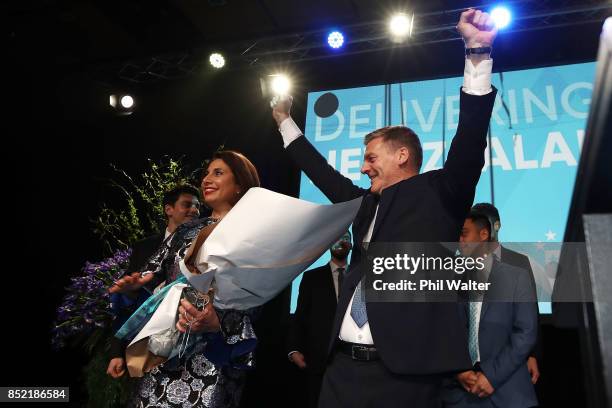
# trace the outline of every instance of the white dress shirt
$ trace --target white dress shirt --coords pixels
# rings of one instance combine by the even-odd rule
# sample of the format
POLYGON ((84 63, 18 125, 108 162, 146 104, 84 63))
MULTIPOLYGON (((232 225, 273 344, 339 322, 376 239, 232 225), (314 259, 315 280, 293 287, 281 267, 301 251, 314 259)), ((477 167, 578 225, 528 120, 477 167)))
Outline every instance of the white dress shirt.
MULTIPOLYGON (((475 66, 469 58, 466 58, 464 73, 463 91, 468 94, 475 95, 484 95, 492 92, 491 83, 493 59, 485 59, 475 66)), ((344 318, 340 330, 340 339, 348 342, 364 344, 374 344, 368 321, 360 329, 350 315, 352 305, 354 297, 354 292, 353 296, 345 312, 344 318)), ((290 116, 279 124, 279 130, 282 136, 284 148, 299 137, 303 136, 302 132, 290 116)), ((364 238, 364 242, 369 242, 371 237, 377 214, 378 208, 377 206, 376 213, 373 218, 368 231, 364 238)))

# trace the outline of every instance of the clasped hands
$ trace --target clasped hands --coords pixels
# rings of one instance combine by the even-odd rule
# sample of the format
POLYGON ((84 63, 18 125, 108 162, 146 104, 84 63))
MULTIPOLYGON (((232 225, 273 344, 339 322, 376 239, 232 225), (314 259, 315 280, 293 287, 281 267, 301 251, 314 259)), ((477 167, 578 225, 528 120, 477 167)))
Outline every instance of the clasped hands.
POLYGON ((480 372, 476 372, 472 370, 468 370, 457 375, 457 379, 466 391, 478 396, 478 397, 482 398, 490 396, 495 390, 488 380, 484 373, 480 372))
POLYGON ((179 318, 176 324, 176 329, 185 334, 190 327, 192 333, 205 332, 218 332, 220 329, 220 320, 211 302, 207 304, 202 311, 199 310, 185 299, 182 299, 178 308, 179 318))

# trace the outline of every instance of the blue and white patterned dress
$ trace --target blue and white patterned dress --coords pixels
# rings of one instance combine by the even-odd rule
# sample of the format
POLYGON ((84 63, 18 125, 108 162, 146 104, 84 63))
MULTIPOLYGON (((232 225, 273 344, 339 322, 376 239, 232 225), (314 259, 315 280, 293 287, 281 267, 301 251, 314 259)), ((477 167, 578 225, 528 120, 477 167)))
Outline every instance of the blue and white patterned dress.
MULTIPOLYGON (((256 338, 251 322, 260 308, 245 310, 224 310, 215 308, 221 325, 220 332, 203 335, 190 352, 181 358, 174 358, 146 373, 137 386, 130 405, 134 407, 231 408, 238 407, 247 371, 255 366, 254 352, 256 344, 256 338)), ((204 218, 180 225, 168 245, 163 245, 150 259, 147 267, 142 270, 153 271, 157 275, 149 289, 165 280, 167 284, 182 276, 177 264, 183 258, 191 243, 202 228, 215 222, 210 218, 204 218)))

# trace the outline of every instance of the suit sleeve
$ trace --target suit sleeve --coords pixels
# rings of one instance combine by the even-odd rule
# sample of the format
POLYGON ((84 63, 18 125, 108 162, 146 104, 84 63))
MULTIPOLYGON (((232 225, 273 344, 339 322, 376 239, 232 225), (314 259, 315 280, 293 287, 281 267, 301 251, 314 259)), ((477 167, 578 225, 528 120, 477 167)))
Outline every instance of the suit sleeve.
POLYGON ((133 247, 131 256, 129 258, 129 262, 124 275, 129 275, 134 272, 137 272, 142 265, 142 246, 138 241, 133 247))
POLYGON ((125 350, 127 346, 128 345, 119 339, 113 336, 111 336, 110 340, 109 351, 109 355, 111 359, 116 358, 124 358, 125 360, 125 350))
POLYGON ((513 309, 513 326, 510 339, 495 358, 482 362, 481 365, 482 370, 493 387, 497 388, 505 382, 515 371, 520 366, 524 365, 529 354, 536 342, 538 322, 537 317, 537 310, 534 306, 535 298, 535 290, 532 285, 528 272, 522 269, 517 278, 517 284, 514 296, 513 309))
POLYGON ((355 198, 363 196, 367 190, 358 187, 353 184, 351 180, 341 174, 326 162, 325 158, 320 154, 303 135, 289 144, 286 149, 297 166, 304 171, 313 182, 326 196, 333 203, 348 201, 355 198))
POLYGON ((476 185, 479 179, 484 163, 484 154, 487 142, 487 133, 497 90, 493 87, 492 92, 482 96, 470 95, 460 90, 460 110, 458 128, 449 150, 448 157, 444 165, 443 172, 445 178, 447 190, 453 198, 468 201, 467 205, 471 206, 476 185))
POLYGON ((311 298, 308 294, 310 286, 308 283, 309 279, 307 274, 304 274, 300 283, 296 310, 289 327, 289 332, 287 342, 287 352, 296 351, 303 353, 305 349, 305 341, 307 337, 308 320, 311 310, 311 298))

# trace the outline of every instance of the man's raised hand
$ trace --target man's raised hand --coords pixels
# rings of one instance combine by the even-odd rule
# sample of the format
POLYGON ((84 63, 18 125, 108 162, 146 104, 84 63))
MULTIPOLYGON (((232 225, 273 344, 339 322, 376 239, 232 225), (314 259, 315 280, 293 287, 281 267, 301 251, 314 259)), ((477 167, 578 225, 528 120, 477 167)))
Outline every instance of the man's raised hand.
POLYGON ((292 104, 293 98, 289 95, 277 95, 271 100, 270 104, 272 108, 272 115, 276 122, 278 126, 286 119, 290 117, 290 111, 292 104))
POLYGON ((462 13, 457 28, 465 43, 466 48, 491 47, 493 43, 498 31, 491 17, 488 13, 473 9, 468 9, 462 13))

